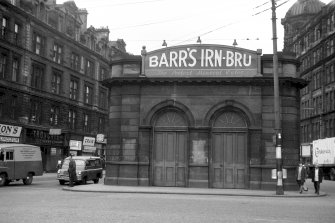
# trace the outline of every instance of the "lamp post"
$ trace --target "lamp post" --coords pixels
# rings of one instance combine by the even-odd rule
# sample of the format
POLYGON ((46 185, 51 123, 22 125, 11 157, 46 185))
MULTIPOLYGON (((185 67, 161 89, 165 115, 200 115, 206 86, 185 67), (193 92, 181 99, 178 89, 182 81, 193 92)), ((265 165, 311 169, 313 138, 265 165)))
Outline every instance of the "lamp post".
POLYGON ((272 4, 272 19, 273 41, 273 67, 274 89, 274 110, 275 126, 274 131, 275 129, 275 135, 276 143, 275 141, 276 155, 276 166, 277 176, 276 195, 282 195, 284 194, 283 185, 283 181, 282 158, 282 141, 280 113, 279 105, 280 107, 279 89, 278 66, 277 43, 277 39, 276 16, 276 11, 275 0, 271 0, 272 4))

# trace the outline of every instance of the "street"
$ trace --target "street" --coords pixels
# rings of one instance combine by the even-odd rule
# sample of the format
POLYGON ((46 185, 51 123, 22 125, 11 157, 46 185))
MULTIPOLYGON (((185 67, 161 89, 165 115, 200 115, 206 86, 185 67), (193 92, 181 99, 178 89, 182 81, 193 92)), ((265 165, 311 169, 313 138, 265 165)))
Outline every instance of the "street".
MULTIPOLYGON (((0 197, 1 201, 0 212, 0 223, 15 222, 94 222, 167 222, 263 222, 293 222, 314 223, 318 222, 327 223, 335 223, 335 181, 324 181, 321 185, 321 191, 328 193, 326 197, 300 198, 284 198, 229 196, 197 195, 149 194, 107 193, 96 193, 64 191, 55 178, 55 174, 46 174, 41 177, 35 177, 32 185, 23 185, 22 181, 13 182, 8 186, 0 188, 0 197)), ((308 184, 309 189, 314 190, 310 180, 308 184)), ((103 183, 102 179, 99 183, 103 183)))

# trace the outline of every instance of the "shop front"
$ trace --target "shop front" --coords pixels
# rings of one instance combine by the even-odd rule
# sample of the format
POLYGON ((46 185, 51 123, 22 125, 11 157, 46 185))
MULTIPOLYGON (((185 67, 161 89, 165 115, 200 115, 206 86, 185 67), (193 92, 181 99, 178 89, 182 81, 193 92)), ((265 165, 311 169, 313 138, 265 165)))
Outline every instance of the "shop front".
MULTIPOLYGON (((274 133, 272 55, 261 55, 261 50, 253 51, 245 49, 219 45, 185 45, 148 52, 143 48, 141 57, 128 58, 113 62, 113 77, 104 82, 110 89, 110 116, 108 131, 111 135, 106 150, 106 171, 105 184, 186 187, 223 188, 274 189, 277 181, 271 178, 272 169, 276 168, 276 152, 273 140, 274 133)), ((283 165, 289 175, 285 182, 285 189, 295 188, 294 169, 299 157, 299 90, 306 83, 297 77, 295 60, 288 56, 279 55, 280 71, 280 86, 283 145, 283 165)))
POLYGON ((26 134, 25 139, 25 143, 38 146, 41 148, 41 152, 43 165, 43 170, 46 172, 57 172, 57 166, 58 160, 62 160, 66 155, 68 151, 68 147, 65 138, 65 134, 58 130, 55 133, 52 129, 48 131, 39 129, 30 128, 26 128, 25 131, 26 134))

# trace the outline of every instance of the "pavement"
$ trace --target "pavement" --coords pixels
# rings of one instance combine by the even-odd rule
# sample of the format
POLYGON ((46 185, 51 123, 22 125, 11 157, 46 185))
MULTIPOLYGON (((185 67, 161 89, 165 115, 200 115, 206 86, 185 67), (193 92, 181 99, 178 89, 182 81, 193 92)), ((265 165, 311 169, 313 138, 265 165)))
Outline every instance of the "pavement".
POLYGON ((291 198, 310 198, 314 197, 327 196, 325 192, 320 191, 320 194, 318 195, 314 193, 314 188, 311 182, 307 183, 309 190, 305 191, 301 194, 297 191, 284 191, 284 195, 277 195, 274 187, 274 191, 264 190, 235 189, 225 189, 203 188, 195 188, 173 187, 167 187, 145 186, 128 186, 110 185, 106 185, 102 183, 96 184, 76 185, 74 187, 64 186, 62 189, 66 191, 77 192, 88 192, 111 193, 121 193, 162 194, 170 194, 193 195, 210 195, 233 196, 242 196, 265 197, 276 197, 280 198, 284 197, 291 198))
POLYGON ((87 184, 85 185, 77 185, 73 187, 65 186, 62 189, 66 191, 77 192, 89 192, 112 193, 131 193, 154 194, 172 194, 195 195, 211 195, 234 196, 243 196, 266 197, 290 197, 295 198, 310 197, 308 198, 315 197, 325 196, 328 195, 324 192, 320 192, 320 195, 316 195, 314 191, 308 191, 301 194, 297 191, 284 191, 284 195, 276 195, 276 191, 257 190, 239 189, 224 189, 202 188, 192 188, 170 187, 142 186, 121 186, 98 184, 87 184))
MULTIPOLYGON (((75 185, 74 187, 70 187, 66 184, 61 190, 72 192, 85 192, 108 193, 121 193, 162 194, 170 194, 193 195, 210 195, 233 196, 249 196, 258 197, 297 198, 314 198, 323 196, 327 196, 327 192, 320 191, 320 195, 314 194, 314 187, 312 183, 309 179, 306 184, 309 189, 308 191, 304 191, 301 195, 298 191, 284 191, 284 195, 276 195, 276 190, 261 190, 239 189, 226 189, 204 188, 195 188, 173 187, 140 186, 128 186, 110 185, 106 185, 102 183, 96 184, 90 181, 85 185, 75 185)), ((34 177, 41 181, 46 180, 56 180, 56 173, 44 173, 43 176, 34 177)))

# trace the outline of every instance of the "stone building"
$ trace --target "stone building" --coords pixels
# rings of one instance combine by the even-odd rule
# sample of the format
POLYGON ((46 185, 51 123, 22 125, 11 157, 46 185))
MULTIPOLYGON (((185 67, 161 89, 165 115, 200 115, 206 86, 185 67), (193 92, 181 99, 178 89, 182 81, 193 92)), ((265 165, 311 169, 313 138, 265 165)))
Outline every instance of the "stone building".
POLYGON ((57 160, 70 153, 103 155, 106 140, 102 140, 94 144, 96 136, 107 136, 106 125, 108 118, 108 89, 99 82, 110 75, 110 69, 109 65, 112 55, 120 50, 110 45, 108 28, 101 28, 87 27, 87 18, 88 12, 84 9, 79 9, 73 1, 69 1, 62 4, 56 4, 56 1, 33 0, 0 1, 0 22, 0 119, 1 130, 0 141, 32 144, 41 146, 44 169, 46 171, 55 171, 57 160), (89 144, 85 145, 84 138, 91 139, 89 144))
MULTIPOLYGON (((112 77, 104 81, 110 91, 109 132, 111 136, 106 154, 106 171, 105 184, 187 187, 264 189, 274 190, 277 181, 272 178, 272 170, 276 168, 276 152, 274 144, 274 115, 273 62, 272 55, 262 55, 261 50, 253 51, 241 48, 218 45, 199 44, 170 47, 150 52, 143 48, 141 56, 122 56, 112 62, 112 77)), ((294 176, 295 166, 299 158, 299 90, 307 84, 297 76, 297 61, 290 56, 279 54, 280 103, 283 149, 283 166, 287 171, 287 177, 284 181, 284 190, 296 188, 294 176)))
POLYGON ((301 90, 300 106, 301 125, 300 123, 301 133, 301 142, 305 144, 311 143, 314 140, 322 138, 335 136, 335 2, 334 0, 326 5, 322 2, 318 0, 299 0, 289 9, 282 21, 284 28, 284 52, 294 52, 296 59, 300 61, 299 72, 299 76, 308 81, 308 85, 301 90))

